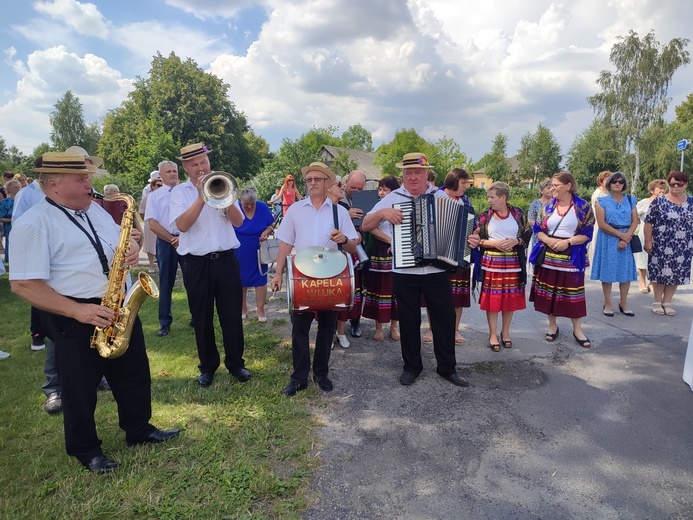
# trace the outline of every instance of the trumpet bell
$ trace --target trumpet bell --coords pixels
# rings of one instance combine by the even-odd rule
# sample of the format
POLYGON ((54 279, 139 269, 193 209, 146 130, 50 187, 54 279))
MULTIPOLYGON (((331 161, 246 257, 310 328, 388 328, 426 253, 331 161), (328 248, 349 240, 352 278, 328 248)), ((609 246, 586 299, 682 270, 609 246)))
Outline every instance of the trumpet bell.
POLYGON ((215 209, 224 209, 229 207, 238 200, 239 186, 235 178, 226 172, 218 171, 211 171, 203 180, 200 189, 201 195, 204 202, 211 207, 215 209))

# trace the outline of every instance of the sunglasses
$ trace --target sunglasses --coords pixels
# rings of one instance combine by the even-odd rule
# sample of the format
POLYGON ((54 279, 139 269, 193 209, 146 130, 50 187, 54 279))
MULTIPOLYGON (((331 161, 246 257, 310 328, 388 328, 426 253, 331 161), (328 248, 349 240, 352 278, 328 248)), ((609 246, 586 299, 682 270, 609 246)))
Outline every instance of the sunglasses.
POLYGON ((619 179, 611 182, 610 184, 625 184, 625 180, 621 179, 619 179))
POLYGON ((669 186, 673 188, 677 188, 682 187, 686 184, 682 182, 672 182, 674 183, 669 183, 669 186))

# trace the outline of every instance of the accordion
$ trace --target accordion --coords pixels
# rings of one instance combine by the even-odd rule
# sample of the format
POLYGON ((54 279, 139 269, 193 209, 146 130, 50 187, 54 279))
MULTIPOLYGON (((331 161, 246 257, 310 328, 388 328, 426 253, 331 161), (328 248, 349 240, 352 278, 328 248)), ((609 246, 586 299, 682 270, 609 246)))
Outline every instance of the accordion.
POLYGON ((471 249, 467 241, 468 236, 474 231, 475 212, 472 207, 447 197, 437 197, 433 194, 424 194, 413 200, 393 204, 393 208, 402 210, 402 224, 393 225, 393 267, 397 269, 430 265, 447 270, 459 267, 468 268, 471 260, 471 249))

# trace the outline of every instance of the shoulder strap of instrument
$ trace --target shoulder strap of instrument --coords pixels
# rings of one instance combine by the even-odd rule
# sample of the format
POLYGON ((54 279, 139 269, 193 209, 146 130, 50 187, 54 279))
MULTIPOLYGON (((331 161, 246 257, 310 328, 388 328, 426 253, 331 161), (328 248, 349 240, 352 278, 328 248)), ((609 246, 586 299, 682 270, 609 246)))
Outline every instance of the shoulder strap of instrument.
MULTIPOLYGON (((332 205, 333 211, 334 229, 339 230, 338 207, 338 205, 333 203, 332 205)), ((340 251, 343 250, 342 244, 338 244, 338 248, 340 251)))

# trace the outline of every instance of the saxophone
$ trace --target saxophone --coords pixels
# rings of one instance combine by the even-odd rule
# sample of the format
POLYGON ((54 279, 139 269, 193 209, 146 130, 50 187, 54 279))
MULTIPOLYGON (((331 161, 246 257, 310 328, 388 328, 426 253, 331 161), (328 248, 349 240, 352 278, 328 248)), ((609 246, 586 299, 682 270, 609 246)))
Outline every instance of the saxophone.
POLYGON ((128 348, 133 328, 140 306, 148 296, 155 298, 159 298, 159 291, 153 279, 146 273, 140 272, 137 280, 125 294, 125 283, 129 268, 125 263, 126 252, 130 247, 130 241, 132 229, 136 221, 136 203, 130 195, 122 194, 107 198, 97 193, 93 193, 92 197, 98 200, 111 201, 124 200, 127 206, 122 218, 120 236, 113 258, 108 280, 107 290, 102 299, 101 305, 108 307, 115 312, 115 317, 112 323, 104 328, 96 327, 91 339, 91 347, 96 348, 102 357, 112 359, 122 356, 128 348))

